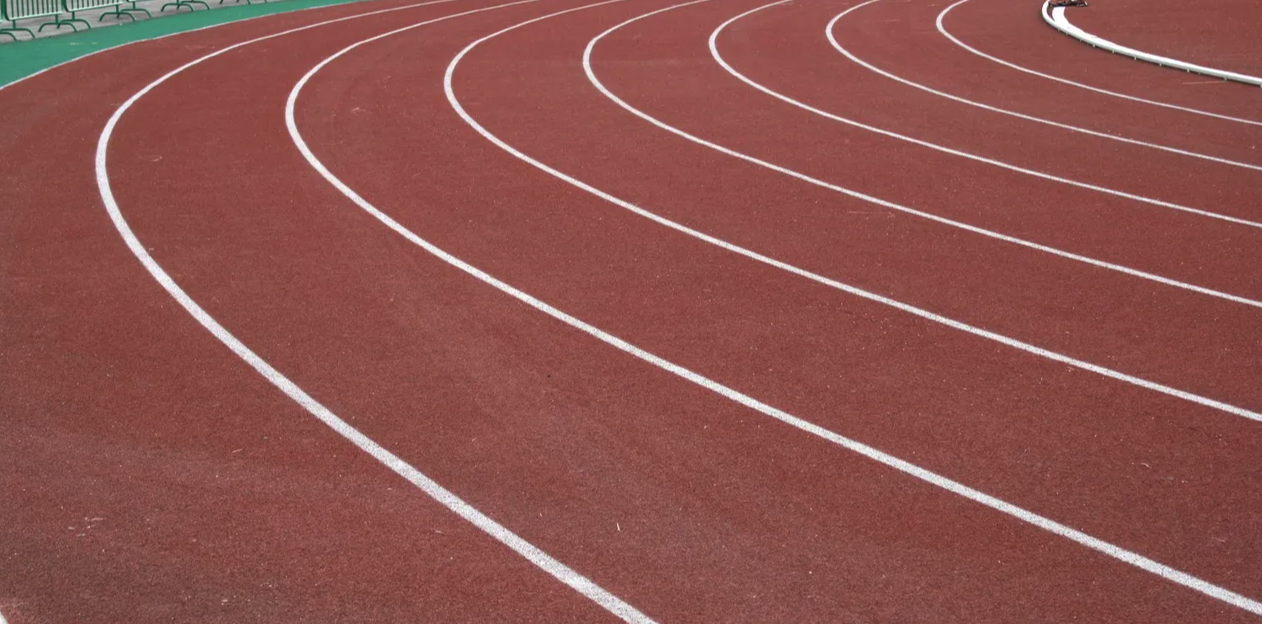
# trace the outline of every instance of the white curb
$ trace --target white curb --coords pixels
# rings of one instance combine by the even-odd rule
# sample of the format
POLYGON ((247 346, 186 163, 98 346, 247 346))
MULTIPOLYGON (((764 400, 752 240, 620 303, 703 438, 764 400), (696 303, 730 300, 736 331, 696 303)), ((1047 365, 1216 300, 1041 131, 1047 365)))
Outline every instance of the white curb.
POLYGON ((1262 87, 1262 78, 1254 76, 1206 67, 1136 50, 1107 40, 1086 32, 1069 22, 1065 15, 1065 7, 1050 7, 1050 0, 1045 0, 1042 9, 1042 14, 1045 21, 1054 28, 1067 35, 1090 45, 1139 60, 1167 67, 1262 87))

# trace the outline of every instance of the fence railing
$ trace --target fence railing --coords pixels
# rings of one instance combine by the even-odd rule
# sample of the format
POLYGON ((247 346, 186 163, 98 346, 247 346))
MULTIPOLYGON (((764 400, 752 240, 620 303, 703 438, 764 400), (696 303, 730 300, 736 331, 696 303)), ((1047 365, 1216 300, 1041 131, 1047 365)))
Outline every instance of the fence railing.
POLYGON ((10 27, 0 29, 0 34, 6 34, 17 40, 15 32, 24 32, 34 38, 34 33, 28 29, 17 26, 17 20, 42 17, 55 17, 63 10, 60 0, 0 0, 0 19, 9 22, 10 27))
MULTIPOLYGON (((108 9, 99 16, 98 21, 102 21, 107 17, 135 19, 133 12, 151 15, 148 10, 136 6, 135 0, 0 0, 0 31, 0 35, 6 35, 14 39, 18 39, 17 33, 25 33, 34 39, 35 35, 29 28, 21 27, 17 21, 38 18, 53 18, 39 25, 38 32, 50 27, 59 28, 68 27, 77 31, 80 23, 86 28, 90 28, 90 24, 85 20, 77 16, 78 12, 100 9, 108 9), (129 4, 127 8, 122 7, 125 2, 129 4), (8 26, 3 26, 3 22, 8 22, 8 26)), ((190 0, 178 0, 183 4, 189 4, 190 0)), ((197 0, 191 1, 203 4, 197 0)))
POLYGON ((180 7, 187 7, 191 11, 195 10, 194 5, 200 5, 208 9, 209 9, 209 5, 202 0, 173 0, 163 5, 160 9, 161 12, 165 12, 169 7, 174 7, 177 13, 180 7))
POLYGON ((105 8, 114 10, 108 11, 99 16, 98 21, 103 21, 105 17, 112 16, 118 18, 125 16, 133 20, 136 18, 127 12, 134 9, 121 9, 124 0, 61 0, 63 9, 71 15, 71 19, 62 23, 81 22, 87 26, 87 22, 77 18, 76 13, 80 11, 105 8))

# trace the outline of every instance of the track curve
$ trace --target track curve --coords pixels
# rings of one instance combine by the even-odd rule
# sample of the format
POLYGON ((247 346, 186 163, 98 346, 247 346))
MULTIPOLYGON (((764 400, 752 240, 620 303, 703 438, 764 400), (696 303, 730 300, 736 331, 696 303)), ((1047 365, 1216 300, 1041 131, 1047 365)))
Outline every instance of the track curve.
MULTIPOLYGON (((1257 424, 1026 356, 838 292, 645 220, 514 158, 469 127, 447 99, 513 148, 668 218, 817 272, 850 276, 860 285, 1246 405, 1254 405, 1255 311, 1187 293, 1175 294, 920 224, 689 142, 615 106, 588 78, 673 127, 810 175, 984 219, 1245 292, 1259 292, 1246 258, 1254 228, 1159 210, 1117 196, 1061 216, 1041 201, 1014 215, 1006 198, 1049 192, 1067 208, 1098 194, 1020 175, 992 180, 995 168, 839 124, 772 99, 725 73, 706 44, 716 26, 762 2, 735 0, 674 8, 665 0, 619 2, 538 20, 582 5, 575 0, 542 0, 405 30, 399 28, 493 5, 473 0, 416 8, 388 1, 271 18, 103 53, 0 90, 0 107, 19 112, 0 139, 0 164, 13 176, 0 207, 0 404, 9 434, 0 439, 1 545, 22 572, 0 578, 0 609, 12 624, 43 620, 154 621, 396 620, 588 622, 652 617, 656 621, 1154 621, 1174 612, 1199 622, 1249 621, 1262 585, 1257 572, 1257 424), (408 464, 447 486, 502 527, 588 578, 564 585, 398 479, 408 464), (328 183, 289 142, 298 128, 309 153, 395 223, 565 312, 550 316, 418 248, 328 183), (344 417, 339 426, 391 449, 384 466, 317 421, 237 357, 250 356, 285 389, 344 417), (108 122, 108 190, 136 237, 129 252, 97 200, 92 148, 108 122), (150 258, 240 348, 234 356, 155 282, 137 258, 150 258), (382 13, 225 50, 235 43, 377 9, 382 13), (158 77, 210 53, 118 112, 114 108, 158 77), (1105 233, 1070 215, 1091 213, 1128 227, 1105 233), (594 590, 605 591, 635 611, 602 610, 594 590)), ((724 53, 760 80, 802 12, 835 8, 792 5, 723 36, 724 53)), ((804 55, 776 88, 809 93, 820 56, 804 55)), ((1216 196, 1207 188, 1170 185, 1171 197, 1216 196)), ((1098 175, 1128 183, 1112 165, 1098 175)))
MULTIPOLYGON (((1237 135, 1233 124, 1227 124, 1230 129, 1209 137, 1201 136, 1207 131, 1200 129, 1190 136, 1181 137, 1183 144, 1171 144, 1170 128, 1180 129, 1180 125, 1162 126, 1149 126, 1146 134, 1141 125, 1149 121, 1122 113, 1109 116, 1096 114, 1087 119, 1107 118, 1107 125, 1092 127, 1025 112, 1009 106, 991 104, 972 98, 961 96, 888 71, 862 58, 850 49, 851 44, 842 42, 858 31, 880 20, 891 11, 908 10, 906 3, 884 3, 880 0, 868 0, 838 13, 825 27, 825 33, 836 51, 866 69, 907 86, 961 105, 1065 131, 1122 143, 1181 157, 1254 171, 1262 171, 1258 155, 1253 149, 1255 143, 1249 142, 1236 148, 1236 153, 1212 153, 1196 147, 1196 143, 1209 141, 1220 144, 1228 143, 1237 135), (859 19, 851 15, 856 13, 866 19, 851 26, 848 22, 859 19), (846 35, 838 34, 844 28, 846 35)), ((920 59, 947 62, 951 55, 934 54, 921 46, 910 52, 920 59)), ((1056 103, 1063 109, 1061 117, 1071 116, 1077 107, 1065 106, 1063 96, 1045 98, 1056 103)), ((866 36, 869 41, 881 39, 879 33, 870 28, 866 36)), ((1037 90, 1028 88, 1020 90, 1032 101, 1037 90)), ((1207 118, 1199 125, 1208 126, 1212 120, 1207 118)), ((1085 97, 1089 94, 1073 93, 1074 97, 1085 97)), ((1112 102, 1102 101, 1097 107, 1105 106, 1112 102)), ((1009 76, 1010 81, 1021 76, 1009 76)), ((957 50, 947 46, 948 52, 957 50)))
POLYGON ((947 15, 956 8, 973 0, 959 0, 944 9, 936 18, 936 26, 939 32, 954 44, 978 56, 1016 70, 1065 84, 1110 96, 1154 106, 1176 110, 1192 114, 1211 117, 1253 126, 1262 126, 1262 121, 1231 116, 1144 98, 1090 85, 1031 69, 989 54, 976 48, 961 40, 949 31, 944 24, 947 15))

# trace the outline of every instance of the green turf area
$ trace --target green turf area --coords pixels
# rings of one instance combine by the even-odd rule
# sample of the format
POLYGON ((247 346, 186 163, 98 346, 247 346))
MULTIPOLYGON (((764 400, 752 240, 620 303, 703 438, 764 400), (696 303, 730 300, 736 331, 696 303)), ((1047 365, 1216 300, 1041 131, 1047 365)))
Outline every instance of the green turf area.
POLYGON ((70 35, 0 45, 0 85, 5 85, 52 66, 101 50, 133 42, 206 27, 278 13, 354 2, 363 0, 287 0, 273 3, 235 6, 209 11, 186 12, 114 27, 94 29, 70 35))

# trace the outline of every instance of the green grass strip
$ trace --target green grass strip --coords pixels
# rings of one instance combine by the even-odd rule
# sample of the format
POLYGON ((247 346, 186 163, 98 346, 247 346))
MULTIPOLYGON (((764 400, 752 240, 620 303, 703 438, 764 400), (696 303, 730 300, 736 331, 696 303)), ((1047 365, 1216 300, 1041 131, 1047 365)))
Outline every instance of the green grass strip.
POLYGON ((0 85, 6 85, 42 70, 101 50, 135 42, 216 25, 284 12, 349 3, 362 0, 286 0, 264 4, 230 6, 221 9, 178 13, 108 28, 95 28, 74 34, 0 45, 0 85))

